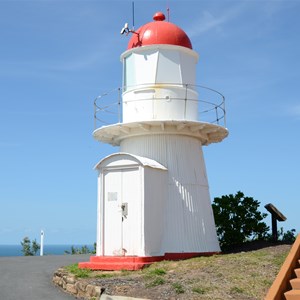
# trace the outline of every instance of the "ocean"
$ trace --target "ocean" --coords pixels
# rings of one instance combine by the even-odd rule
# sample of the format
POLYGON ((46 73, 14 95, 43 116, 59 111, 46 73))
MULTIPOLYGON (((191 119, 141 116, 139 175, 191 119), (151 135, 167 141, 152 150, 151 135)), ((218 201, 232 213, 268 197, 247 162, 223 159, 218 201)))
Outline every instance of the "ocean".
MULTIPOLYGON (((82 246, 85 246, 83 245, 44 245, 44 255, 61 255, 66 254, 65 251, 67 251, 71 252, 71 248, 72 246, 76 248, 77 249, 81 249, 82 246)), ((7 256, 23 256, 22 249, 21 245, 0 245, 0 257, 7 256)), ((90 250, 91 251, 95 250, 93 245, 86 245, 90 250)), ((40 254, 39 250, 36 255, 40 254)))

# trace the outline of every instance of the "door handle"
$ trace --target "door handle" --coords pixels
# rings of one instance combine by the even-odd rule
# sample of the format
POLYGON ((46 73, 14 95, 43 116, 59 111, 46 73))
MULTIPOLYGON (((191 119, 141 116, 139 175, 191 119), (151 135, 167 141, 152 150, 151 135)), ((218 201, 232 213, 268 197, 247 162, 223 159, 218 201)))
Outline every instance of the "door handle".
POLYGON ((128 203, 122 203, 121 207, 122 211, 122 217, 127 218, 128 212, 128 203))

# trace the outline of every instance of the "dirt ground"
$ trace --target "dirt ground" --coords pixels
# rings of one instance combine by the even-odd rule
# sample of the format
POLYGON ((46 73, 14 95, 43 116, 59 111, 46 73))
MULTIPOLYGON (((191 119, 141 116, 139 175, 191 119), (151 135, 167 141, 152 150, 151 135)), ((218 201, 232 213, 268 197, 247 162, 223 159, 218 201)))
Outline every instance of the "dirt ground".
POLYGON ((190 299, 212 299, 216 300, 221 299, 231 299, 246 300, 263 299, 276 276, 284 260, 290 249, 291 245, 278 245, 276 246, 264 245, 251 246, 251 247, 240 249, 232 253, 210 256, 212 257, 201 257, 180 261, 165 261, 154 264, 144 270, 131 272, 127 271, 115 272, 94 271, 89 274, 89 278, 80 279, 98 285, 105 289, 105 294, 112 295, 126 296, 157 300, 190 299), (261 249, 252 250, 257 248, 261 249))

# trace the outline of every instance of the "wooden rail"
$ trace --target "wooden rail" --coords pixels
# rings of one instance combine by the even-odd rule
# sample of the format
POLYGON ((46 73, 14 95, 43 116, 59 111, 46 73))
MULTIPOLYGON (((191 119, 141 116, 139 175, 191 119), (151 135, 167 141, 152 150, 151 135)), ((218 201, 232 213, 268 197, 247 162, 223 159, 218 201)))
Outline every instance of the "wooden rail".
POLYGON ((294 269, 296 269, 298 265, 298 261, 300 257, 300 233, 296 239, 290 251, 279 272, 276 278, 268 292, 267 297, 266 295, 265 300, 279 300, 286 299, 284 293, 292 289, 290 284, 290 280, 295 277, 294 269))

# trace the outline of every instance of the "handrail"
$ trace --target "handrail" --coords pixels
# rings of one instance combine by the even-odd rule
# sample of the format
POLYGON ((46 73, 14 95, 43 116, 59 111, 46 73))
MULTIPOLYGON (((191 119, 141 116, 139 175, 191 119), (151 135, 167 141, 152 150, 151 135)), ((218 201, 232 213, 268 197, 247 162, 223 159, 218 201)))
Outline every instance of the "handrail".
MULTIPOLYGON (((159 83, 160 87, 174 88, 178 87, 180 88, 184 87, 186 90, 185 96, 181 98, 172 98, 171 101, 185 101, 185 110, 188 101, 191 102, 195 101, 198 102, 198 120, 217 124, 226 127, 225 97, 219 92, 211 88, 199 85, 168 83, 159 83), (188 91, 197 91, 199 99, 188 98, 188 91)), ((132 86, 120 87, 105 93, 95 98, 94 103, 94 128, 96 129, 101 126, 116 123, 122 123, 122 94, 136 89, 152 88, 156 88, 156 84, 151 84, 143 84, 136 86, 132 86)), ((144 98, 140 100, 130 100, 133 101, 153 101, 153 98, 144 98)), ((155 100, 170 101, 164 98, 155 98, 155 100)))
POLYGON ((278 274, 268 292, 264 300, 280 300, 284 299, 284 293, 290 290, 290 285, 289 281, 293 278, 293 272, 297 265, 298 261, 300 257, 300 234, 299 234, 296 239, 292 247, 281 268, 278 274))

